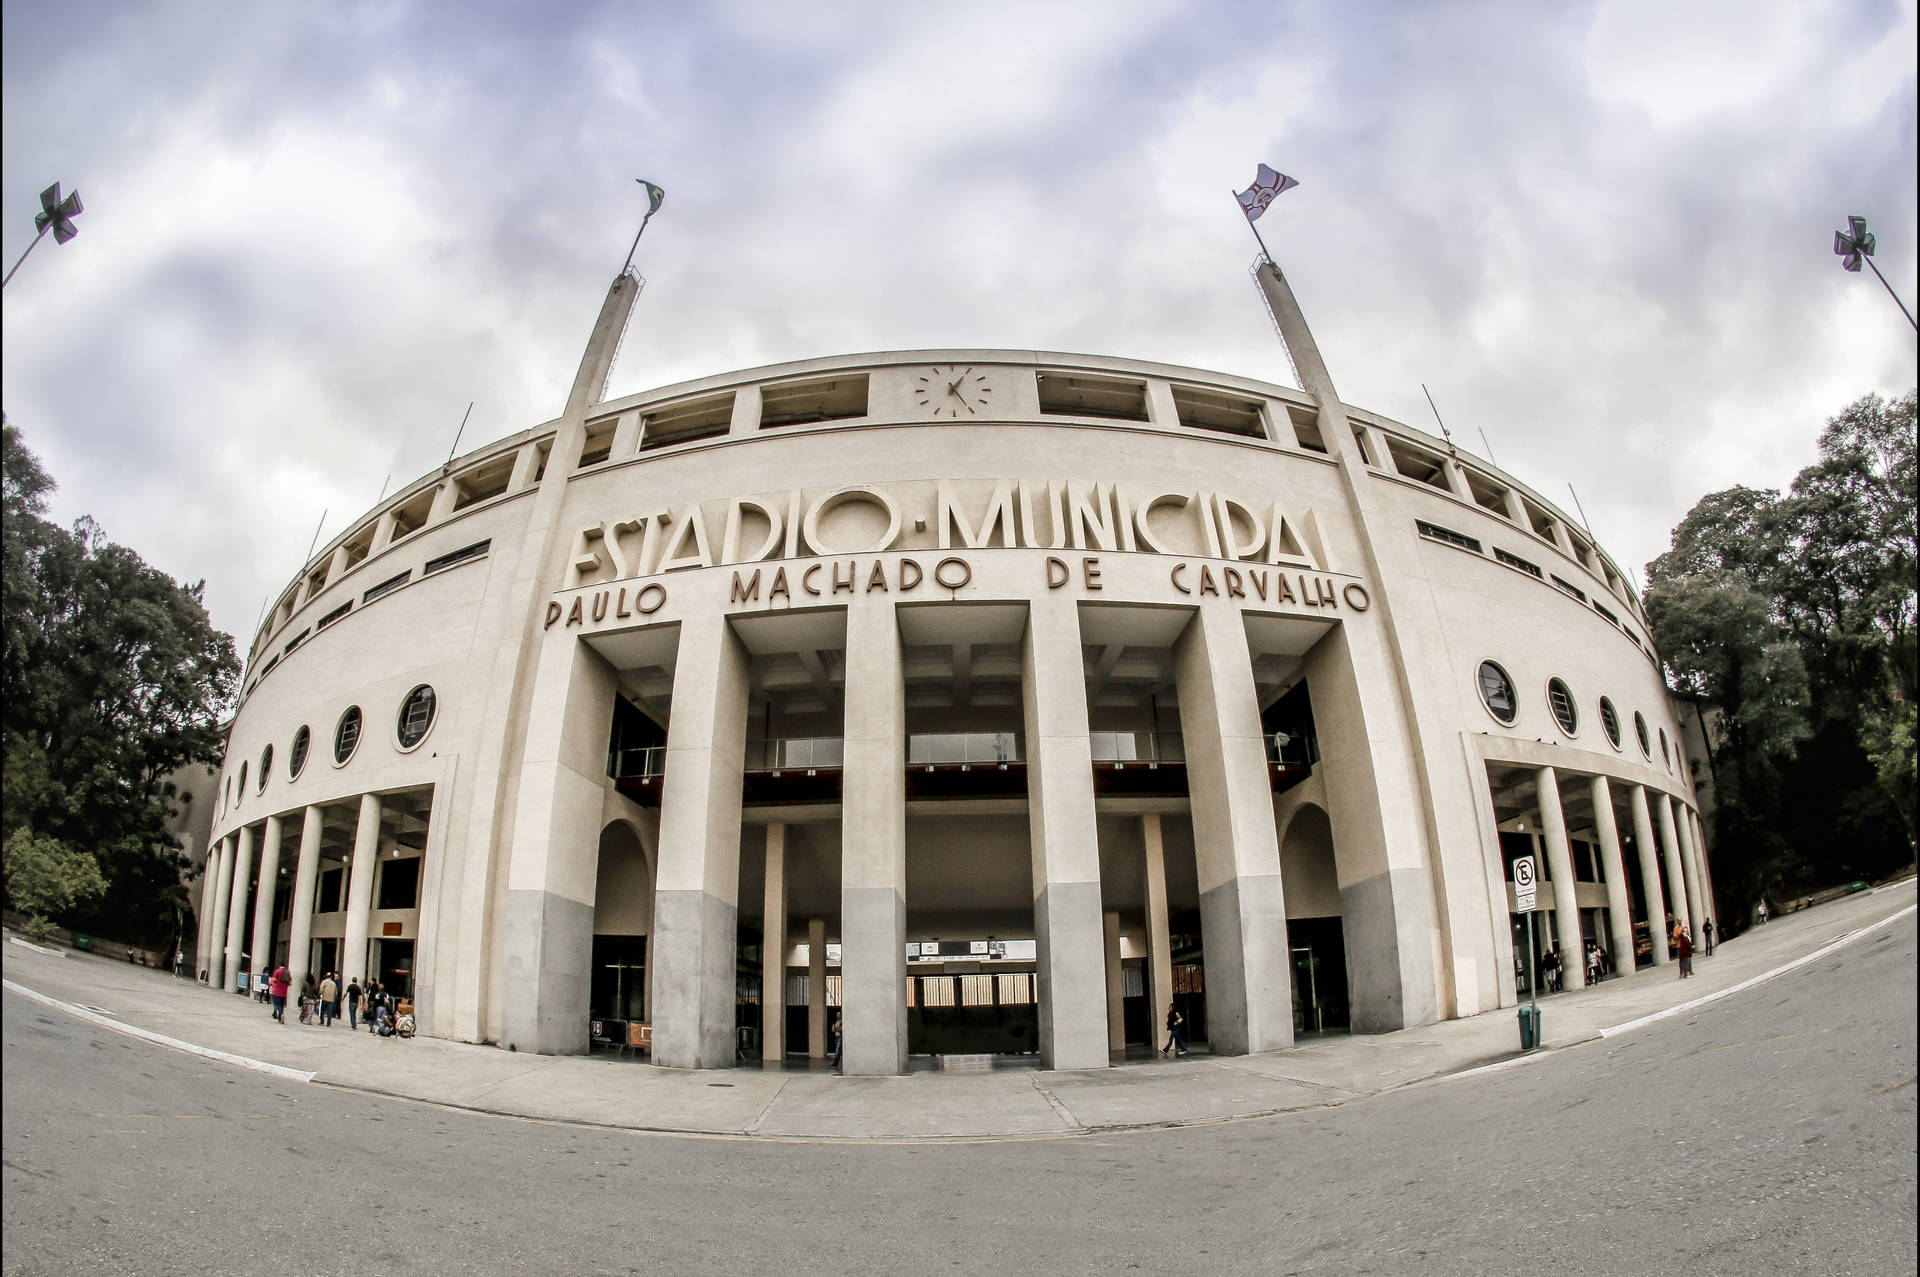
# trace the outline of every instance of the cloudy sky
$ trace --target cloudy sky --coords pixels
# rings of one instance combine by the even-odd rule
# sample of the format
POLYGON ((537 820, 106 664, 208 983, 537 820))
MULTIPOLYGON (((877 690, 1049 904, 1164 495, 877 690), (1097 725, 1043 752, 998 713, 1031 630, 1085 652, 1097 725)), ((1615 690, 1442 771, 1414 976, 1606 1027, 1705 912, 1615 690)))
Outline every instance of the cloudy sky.
POLYGON ((1829 241, 1849 212, 1871 218, 1883 271, 1910 307, 1916 294, 1916 96, 1914 0, 1538 3, 985 3, 273 4, 5 2, 0 244, 8 266, 30 240, 39 189, 57 179, 85 197, 77 241, 39 247, 4 295, 4 409, 60 482, 56 515, 87 514, 176 577, 206 580, 214 621, 246 642, 265 598, 293 577, 324 510, 328 537, 394 487, 440 464, 471 400, 463 451, 557 414, 596 311, 644 209, 636 176, 668 189, 638 256, 647 281, 609 390, 617 395, 700 375, 812 355, 935 346, 1035 348, 1143 357, 1287 382, 1290 372, 1247 273, 1256 248, 1230 193, 1264 160, 1301 181, 1259 224, 1295 287, 1344 399, 1431 431, 1424 381, 1457 437, 1567 507, 1571 479, 1603 545, 1638 570, 1700 494, 1737 483, 1780 486, 1812 457, 1822 421, 1861 394, 1902 392, 1915 382, 1916 335, 1872 275, 1841 272, 1829 241))

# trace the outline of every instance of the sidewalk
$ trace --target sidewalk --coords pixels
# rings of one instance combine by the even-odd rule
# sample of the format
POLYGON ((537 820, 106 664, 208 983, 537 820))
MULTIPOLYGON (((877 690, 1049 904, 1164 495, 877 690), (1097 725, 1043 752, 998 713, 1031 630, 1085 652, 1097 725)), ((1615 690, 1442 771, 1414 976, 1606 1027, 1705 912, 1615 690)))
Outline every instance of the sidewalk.
MULTIPOLYGON (((1093 1071, 916 1072, 903 1077, 853 1078, 806 1072, 665 1069, 609 1056, 541 1057, 428 1038, 379 1040, 364 1032, 275 1024, 261 1005, 156 971, 73 952, 58 956, 0 944, 9 993, 17 986, 158 1035, 310 1075, 315 1083, 495 1113, 639 1130, 747 1137, 904 1141, 1049 1137, 1147 1126, 1196 1124, 1318 1107, 1521 1057, 1513 1008, 1391 1034, 1320 1038, 1286 1051, 1253 1056, 1150 1061, 1093 1071)), ((1641 1019, 1741 985, 1915 906, 1915 881, 1910 879, 1782 917, 1722 945, 1713 957, 1696 957, 1696 977, 1680 982, 1674 964, 1541 999, 1545 1048, 1528 1059, 1607 1035, 1641 1019)))

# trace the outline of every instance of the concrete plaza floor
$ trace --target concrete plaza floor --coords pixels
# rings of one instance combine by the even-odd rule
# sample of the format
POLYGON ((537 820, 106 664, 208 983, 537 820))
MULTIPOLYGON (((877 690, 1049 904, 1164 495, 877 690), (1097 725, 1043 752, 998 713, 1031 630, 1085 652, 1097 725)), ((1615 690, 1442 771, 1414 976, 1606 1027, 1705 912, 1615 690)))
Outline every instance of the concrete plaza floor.
POLYGON ((1133 1060, 1105 1070, 1063 1071, 983 1066, 914 1071, 899 1078, 842 1077, 815 1069, 676 1070, 607 1055, 542 1057, 429 1038, 377 1039, 364 1032, 274 1023, 260 1004, 155 971, 80 953, 45 953, 21 943, 1 945, 7 992, 53 1002, 103 1024, 129 1026, 176 1042, 309 1075, 313 1083, 498 1114, 626 1129, 737 1137, 903 1141, 1057 1137, 1140 1127, 1201 1124, 1321 1107, 1482 1067, 1510 1067, 1632 1028, 1646 1017, 1684 1011, 1704 998, 1740 995, 1748 985, 1916 906, 1912 878, 1775 919, 1696 959, 1696 977, 1681 981, 1673 964, 1541 999, 1544 1049, 1522 1056, 1514 1008, 1389 1034, 1316 1037, 1286 1051, 1249 1056, 1133 1060))

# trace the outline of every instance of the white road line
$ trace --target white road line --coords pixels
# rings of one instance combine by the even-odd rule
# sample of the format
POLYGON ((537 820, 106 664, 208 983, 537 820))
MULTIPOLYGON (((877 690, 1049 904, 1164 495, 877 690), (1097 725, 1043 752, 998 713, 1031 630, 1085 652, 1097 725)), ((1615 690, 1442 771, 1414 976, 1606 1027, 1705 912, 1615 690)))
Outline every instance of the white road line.
POLYGON ((1731 996, 1827 956, 1848 944, 1914 913, 1919 906, 1910 904, 1894 914, 1844 935, 1814 951, 1783 965, 1721 990, 1655 1013, 1599 1030, 1599 1036, 1606 1038, 1632 1031, 1674 1016, 1684 1014, 1721 999, 1731 996))
POLYGON ((0 986, 10 992, 110 1030, 205 1058, 239 1066, 289 1081, 310 1083, 316 1074, 194 1044, 117 1021, 78 1005, 58 1000, 9 980, 0 980, 0 986))

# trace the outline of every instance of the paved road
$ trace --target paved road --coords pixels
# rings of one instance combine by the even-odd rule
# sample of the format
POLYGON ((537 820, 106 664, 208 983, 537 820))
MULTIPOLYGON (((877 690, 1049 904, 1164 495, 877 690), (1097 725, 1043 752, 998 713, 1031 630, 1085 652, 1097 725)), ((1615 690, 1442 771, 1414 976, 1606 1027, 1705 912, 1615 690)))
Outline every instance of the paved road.
POLYGON ((1910 1273, 1915 1271, 1915 921, 1910 917, 1787 977, 1636 1033, 1560 1052, 1520 1069, 1434 1083, 1279 1119, 1091 1138, 951 1145, 808 1144, 637 1135, 493 1118, 272 1080, 104 1032, 11 995, 4 996, 4 1273, 752 1273, 1212 1271, 1259 1273, 1910 1273))

